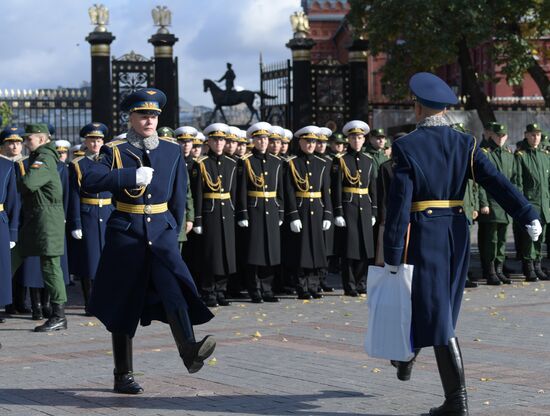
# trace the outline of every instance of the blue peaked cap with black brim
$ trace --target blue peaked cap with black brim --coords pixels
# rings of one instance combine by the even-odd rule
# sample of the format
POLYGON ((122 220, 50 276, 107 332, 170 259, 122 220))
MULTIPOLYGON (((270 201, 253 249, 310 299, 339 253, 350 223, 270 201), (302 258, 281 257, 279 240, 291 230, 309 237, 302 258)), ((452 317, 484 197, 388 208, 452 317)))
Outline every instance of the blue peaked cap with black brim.
POLYGON ((421 72, 412 76, 409 82, 409 87, 411 91, 417 99, 423 106, 434 109, 443 109, 450 105, 458 104, 458 99, 455 94, 445 81, 431 73, 425 72, 421 72))

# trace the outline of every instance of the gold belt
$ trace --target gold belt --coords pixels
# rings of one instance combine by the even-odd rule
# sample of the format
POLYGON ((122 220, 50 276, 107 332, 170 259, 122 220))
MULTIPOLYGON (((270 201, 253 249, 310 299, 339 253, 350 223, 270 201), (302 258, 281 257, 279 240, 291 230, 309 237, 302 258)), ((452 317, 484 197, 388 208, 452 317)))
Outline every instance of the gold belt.
POLYGON ((0 204, 0 212, 3 211, 4 211, 4 205, 2 204, 0 204))
POLYGON ((363 195, 367 195, 368 193, 368 188, 347 187, 343 187, 343 192, 356 194, 363 195))
POLYGON ((418 201, 412 202, 411 208, 411 212, 418 212, 423 211, 429 208, 447 208, 458 207, 463 206, 464 202, 463 200, 428 200, 426 201, 418 201))
POLYGON ((81 203, 91 205, 97 205, 101 207, 103 206, 110 205, 112 202, 111 198, 102 199, 92 198, 81 198, 81 203))
POLYGON ((210 199, 218 199, 225 200, 230 199, 230 193, 204 193, 203 196, 203 198, 210 199))
POLYGON ((122 212, 134 214, 157 214, 166 212, 168 209, 168 203, 153 204, 147 205, 133 204, 123 203, 116 200, 116 209, 122 212))
POLYGON ((322 197, 322 193, 320 192, 296 192, 296 196, 298 197, 305 198, 320 198, 322 197))
POLYGON ((249 197, 266 198, 275 198, 277 195, 277 193, 275 192, 253 191, 248 191, 247 194, 249 197))

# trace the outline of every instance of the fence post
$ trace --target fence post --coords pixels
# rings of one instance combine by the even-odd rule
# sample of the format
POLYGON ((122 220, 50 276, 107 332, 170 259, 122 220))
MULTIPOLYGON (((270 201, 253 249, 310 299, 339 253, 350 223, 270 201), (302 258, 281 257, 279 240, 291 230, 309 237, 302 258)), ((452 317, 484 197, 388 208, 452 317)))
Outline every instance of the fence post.
POLYGON ((312 91, 311 68, 311 50, 315 45, 314 39, 308 38, 295 38, 289 41, 286 45, 292 52, 293 99, 292 100, 292 129, 296 130, 304 126, 312 123, 312 91))
POLYGON ((350 96, 349 98, 350 118, 368 121, 368 56, 367 52, 368 48, 368 40, 354 39, 348 49, 349 73, 349 88, 350 96))

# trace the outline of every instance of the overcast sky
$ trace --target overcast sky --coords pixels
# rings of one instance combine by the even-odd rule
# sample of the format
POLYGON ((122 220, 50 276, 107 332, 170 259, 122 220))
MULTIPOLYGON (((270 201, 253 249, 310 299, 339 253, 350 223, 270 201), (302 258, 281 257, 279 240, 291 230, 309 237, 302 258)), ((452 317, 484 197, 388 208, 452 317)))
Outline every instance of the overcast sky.
MULTIPOLYGON (((236 85, 253 90, 259 89, 259 54, 263 54, 264 63, 271 63, 290 58, 290 51, 284 46, 292 35, 289 17, 294 11, 300 10, 300 0, 105 0, 96 2, 106 5, 110 12, 109 30, 116 38, 111 47, 112 56, 118 57, 133 50, 149 58, 153 56, 153 46, 146 41, 156 32, 150 12, 156 5, 166 5, 172 12, 172 26, 168 29, 179 38, 173 51, 179 61, 179 95, 194 105, 212 105, 210 96, 202 91, 202 78, 218 79, 224 74, 226 62, 231 62, 236 75, 236 85)), ((93 28, 89 21, 88 8, 95 2, 80 0, 0 0, 0 14, 2 18, 2 27, 0 77, 0 89, 54 88, 58 86, 77 87, 84 81, 90 81, 90 46, 84 39, 93 28)))

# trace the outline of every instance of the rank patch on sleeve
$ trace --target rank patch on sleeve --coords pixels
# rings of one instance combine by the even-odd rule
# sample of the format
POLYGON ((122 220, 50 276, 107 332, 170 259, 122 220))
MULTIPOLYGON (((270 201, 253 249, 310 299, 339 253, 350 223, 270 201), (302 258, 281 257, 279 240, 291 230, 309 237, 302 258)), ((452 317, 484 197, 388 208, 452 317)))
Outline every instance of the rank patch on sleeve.
POLYGON ((43 165, 44 167, 44 163, 40 161, 35 161, 30 167, 34 169, 37 169, 42 167, 43 165))

